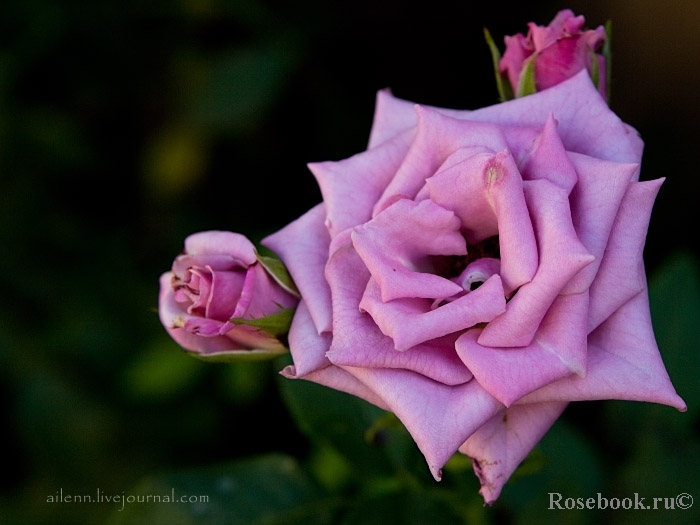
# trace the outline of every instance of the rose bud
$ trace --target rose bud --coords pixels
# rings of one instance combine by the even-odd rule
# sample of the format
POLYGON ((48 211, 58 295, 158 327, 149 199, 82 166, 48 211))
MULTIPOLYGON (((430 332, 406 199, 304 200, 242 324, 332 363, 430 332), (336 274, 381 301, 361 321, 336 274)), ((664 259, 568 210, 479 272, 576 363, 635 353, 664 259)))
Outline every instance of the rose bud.
POLYGON ((606 32, 602 25, 593 30, 583 29, 585 21, 584 16, 575 16, 571 10, 566 9, 559 12, 548 26, 540 26, 530 22, 527 37, 520 33, 505 37, 505 52, 501 58, 487 31, 486 35, 494 60, 499 88, 502 100, 521 97, 553 86, 571 77, 583 69, 587 70, 602 97, 607 100, 607 77, 606 64, 609 62, 606 32))
POLYGON ((653 333, 642 254, 652 207, 663 180, 639 181, 643 144, 637 132, 613 113, 583 70, 552 87, 529 96, 469 112, 420 106, 380 90, 367 150, 343 160, 310 163, 324 201, 261 242, 281 257, 303 296, 288 332, 293 364, 281 371, 285 377, 311 381, 358 396, 396 415, 411 434, 436 480, 441 478, 443 465, 458 451, 472 458, 486 504, 494 503, 511 474, 571 401, 610 399, 648 401, 686 410, 667 373, 653 333))
POLYGON ((252 242, 241 234, 222 231, 207 231, 188 236, 185 241, 185 251, 175 259, 171 270, 160 277, 159 312, 161 322, 174 340, 185 349, 201 357, 250 358, 272 356, 288 351, 285 344, 290 320, 298 301, 298 294, 286 271, 279 261, 259 255, 252 242))

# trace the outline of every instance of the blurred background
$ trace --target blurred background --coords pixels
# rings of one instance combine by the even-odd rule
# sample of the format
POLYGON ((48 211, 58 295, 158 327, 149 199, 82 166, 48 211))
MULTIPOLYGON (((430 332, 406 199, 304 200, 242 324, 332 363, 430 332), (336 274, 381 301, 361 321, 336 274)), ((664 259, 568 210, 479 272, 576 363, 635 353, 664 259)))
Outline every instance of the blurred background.
MULTIPOLYGON (((589 28, 613 20, 612 108, 639 131, 646 143, 642 179, 667 177, 654 209, 645 253, 661 350, 677 389, 691 407, 683 416, 670 409, 608 402, 573 405, 567 410, 548 450, 563 452, 571 438, 592 455, 609 490, 688 492, 700 508, 700 421, 698 417, 698 255, 700 136, 700 41, 697 37, 700 6, 695 0, 618 0, 514 2, 433 1, 422 5, 396 1, 157 0, 153 1, 4 0, 0 8, 0 426, 5 438, 0 463, 0 513, 7 523, 102 523, 113 509, 108 505, 49 505, 45 499, 58 491, 122 493, 148 474, 279 452, 304 458, 309 446, 280 399, 274 363, 211 366, 185 356, 163 331, 156 313, 159 274, 168 270, 186 235, 206 228, 239 231, 256 240, 293 220, 321 199, 306 162, 343 159, 366 147, 376 91, 389 86, 397 97, 444 107, 475 108, 498 102, 490 56, 481 31, 486 26, 501 47, 503 35, 526 31, 529 20, 545 26, 562 7, 585 15, 589 28)), ((527 492, 514 493, 490 519, 503 523, 519 522, 527 492)))

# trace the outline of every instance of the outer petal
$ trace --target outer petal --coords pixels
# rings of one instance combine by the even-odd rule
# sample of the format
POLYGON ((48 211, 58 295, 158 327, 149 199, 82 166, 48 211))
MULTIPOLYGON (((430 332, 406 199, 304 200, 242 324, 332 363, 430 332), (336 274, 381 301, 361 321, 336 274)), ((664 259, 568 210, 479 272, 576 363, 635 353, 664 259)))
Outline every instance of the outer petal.
POLYGON ((598 272, 619 207, 631 180, 639 165, 605 161, 574 153, 569 155, 577 171, 579 180, 570 197, 572 219, 578 237, 589 252, 595 256, 595 261, 581 270, 566 286, 562 293, 578 293, 589 288, 598 272))
POLYGON ((318 334, 305 301, 301 300, 294 315, 288 336, 290 351, 294 364, 293 372, 288 369, 285 375, 297 377, 304 377, 318 370, 328 367, 330 363, 325 355, 330 346, 331 334, 327 333, 318 334))
POLYGON ((508 304, 506 312, 489 323, 479 337, 479 343, 484 346, 508 347, 525 346, 530 343, 540 323, 550 306, 566 284, 579 270, 593 261, 594 257, 588 253, 577 237, 572 224, 566 191, 545 180, 525 182, 526 197, 535 228, 540 252, 540 265, 533 280, 522 286, 508 304))
POLYGON ((193 234, 189 236, 185 239, 185 252, 191 255, 205 255, 209 254, 216 255, 229 255, 239 262, 243 266, 248 266, 256 263, 256 251, 253 243, 242 234, 225 231, 206 231, 193 234))
MULTIPOLYGON (((550 88, 531 95, 475 110, 460 110, 431 107, 435 111, 453 118, 478 122, 487 122, 513 128, 536 127, 541 128, 551 113, 557 122, 559 134, 566 150, 584 154, 605 160, 628 163, 640 163, 644 144, 637 131, 612 112, 593 84, 587 71, 583 70, 570 78, 550 88)), ((384 104, 395 109, 402 108, 403 124, 407 124, 409 119, 405 108, 410 102, 395 98, 389 93, 384 93, 384 104)), ((638 180, 640 173, 637 169, 633 180, 638 180)), ((418 120, 415 116, 412 123, 417 124, 418 120)))
POLYGON ((589 331, 593 330, 628 300, 646 289, 646 277, 643 261, 643 252, 650 217, 654 201, 664 179, 630 184, 622 201, 609 238, 597 275, 590 288, 591 298, 591 310, 589 316, 589 331))
POLYGON ((546 403, 534 403, 512 406, 498 413, 468 438, 458 450, 472 459, 475 472, 481 483, 480 493, 487 505, 492 504, 499 496, 504 485, 518 466, 554 423, 567 406, 567 402, 550 402, 546 403))
POLYGON ((442 474, 441 469, 469 436, 504 407, 492 397, 475 381, 456 386, 448 386, 438 383, 418 374, 403 370, 357 368, 345 367, 348 371, 380 397, 388 408, 400 419, 422 452, 435 479, 440 481, 442 474))
POLYGON ((392 138, 415 127, 416 123, 416 117, 413 103, 394 97, 389 89, 382 89, 377 92, 376 99, 374 117, 369 140, 368 149, 373 148, 387 140, 392 138))
MULTIPOLYGON (((365 400, 387 411, 388 407, 378 395, 344 369, 334 366, 327 367, 313 371, 303 376, 303 379, 343 392, 350 394, 365 400)), ((295 365, 291 365, 286 367, 279 373, 283 376, 290 379, 297 379, 302 377, 297 371, 295 365)))
POLYGON ((285 227, 262 240, 261 244, 272 250, 282 259, 307 305, 319 333, 331 330, 332 318, 330 291, 324 277, 324 271, 328 256, 330 237, 324 224, 325 218, 325 208, 324 204, 319 204, 285 227))
POLYGON ((464 363, 473 373, 477 381, 490 393, 508 407, 525 395, 545 385, 574 373, 584 377, 586 373, 587 347, 586 316, 588 305, 588 292, 577 295, 559 295, 548 311, 531 343, 525 348, 492 348, 479 344, 479 330, 470 330, 458 339, 456 345, 457 352, 464 363))
POLYGON ((327 212, 326 224, 332 238, 344 230, 368 221, 371 217, 373 207, 395 174, 405 156, 413 136, 413 131, 407 131, 384 142, 379 146, 338 162, 309 163, 309 168, 316 178, 320 187, 327 212))
MULTIPOLYGON (((582 71, 553 87, 531 95, 488 107, 464 113, 461 117, 469 120, 493 122, 503 125, 526 126, 541 126, 552 111, 552 107, 557 109, 552 113, 558 124, 559 134, 566 149, 605 160, 633 163, 640 163, 643 147, 643 143, 636 130, 622 121, 610 109, 593 84, 587 71, 582 71)), ((460 118, 460 112, 444 110, 448 114, 460 118)), ((640 176, 637 170, 635 181, 640 176)))
POLYGON ((681 411, 686 411, 686 404, 677 394, 664 367, 654 336, 649 311, 648 297, 646 291, 636 295, 589 335, 588 371, 585 377, 570 376, 548 385, 524 397, 520 402, 525 403, 552 401, 567 401, 613 399, 651 402, 669 405, 681 411))

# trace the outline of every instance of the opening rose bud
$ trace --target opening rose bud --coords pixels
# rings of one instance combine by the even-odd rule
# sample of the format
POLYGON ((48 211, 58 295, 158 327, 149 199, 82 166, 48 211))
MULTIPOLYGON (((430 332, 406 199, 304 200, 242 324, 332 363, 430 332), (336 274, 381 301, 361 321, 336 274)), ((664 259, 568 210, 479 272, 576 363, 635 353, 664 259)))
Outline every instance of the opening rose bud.
POLYGON ((184 253, 175 258, 171 271, 163 274, 160 279, 159 314, 162 323, 173 339, 185 349, 203 358, 269 357, 286 352, 286 336, 292 316, 298 302, 298 295, 284 268, 278 261, 260 256, 251 241, 241 234, 222 231, 205 231, 186 237, 184 253))
POLYGON ((607 92, 609 57, 609 36, 603 26, 590 30, 584 28, 585 20, 583 16, 575 16, 571 10, 560 10, 548 26, 539 26, 532 22, 528 24, 529 30, 526 36, 520 33, 512 36, 505 36, 505 49, 502 58, 487 31, 486 36, 493 55, 500 95, 502 100, 521 97, 552 87, 585 69, 593 81, 602 97, 607 100, 608 96, 607 92))

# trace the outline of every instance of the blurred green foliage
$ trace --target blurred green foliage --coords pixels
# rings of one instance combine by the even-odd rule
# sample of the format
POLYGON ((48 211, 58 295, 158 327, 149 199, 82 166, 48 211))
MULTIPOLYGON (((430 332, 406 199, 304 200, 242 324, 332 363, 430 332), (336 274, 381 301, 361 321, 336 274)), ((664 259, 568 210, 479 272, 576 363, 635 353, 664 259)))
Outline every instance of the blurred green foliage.
MULTIPOLYGON (((696 240, 686 232, 698 207, 677 206, 691 195, 694 134, 682 121, 671 129, 623 106, 647 142, 646 178, 668 176, 652 221, 647 252, 653 314, 660 345, 672 379, 690 408, 682 415, 666 407, 610 402, 572 404, 508 485, 495 508, 482 508, 471 466, 458 458, 447 464, 444 482, 434 483, 414 445, 396 421, 364 403, 312 385, 275 379, 284 362, 213 365, 187 357, 164 333, 156 315, 158 276, 169 267, 186 234, 205 229, 241 230, 255 240, 290 221, 318 202, 320 195, 305 163, 345 157, 365 148, 376 89, 391 87, 398 96, 434 105, 472 108, 496 102, 489 55, 481 30, 486 25, 494 36, 522 31, 527 20, 548 21, 558 7, 553 3, 476 6, 456 1, 436 2, 419 11, 400 3, 236 0, 123 1, 5 0, 0 8, 0 392, 0 421, 5 437, 1 468, 0 514, 5 524, 184 523, 525 523, 552 518, 583 524, 614 517, 616 521, 697 523, 700 500, 693 509, 649 512, 569 511, 557 517, 547 510, 549 490, 577 496, 672 496, 685 491, 700 499, 699 344, 700 292, 696 240), (167 492, 172 488, 211 495, 207 506, 130 505, 122 515, 113 503, 46 503, 60 490, 67 494, 167 492), (667 174, 669 154, 674 158, 674 170, 667 174)), ((618 58, 619 82, 613 89, 630 90, 618 58)), ((625 40, 625 24, 616 21, 616 44, 625 40)))

